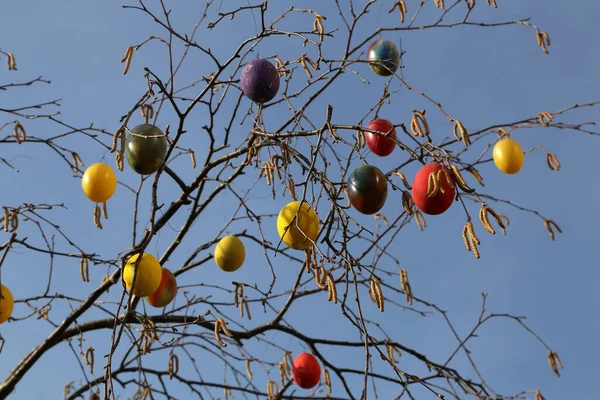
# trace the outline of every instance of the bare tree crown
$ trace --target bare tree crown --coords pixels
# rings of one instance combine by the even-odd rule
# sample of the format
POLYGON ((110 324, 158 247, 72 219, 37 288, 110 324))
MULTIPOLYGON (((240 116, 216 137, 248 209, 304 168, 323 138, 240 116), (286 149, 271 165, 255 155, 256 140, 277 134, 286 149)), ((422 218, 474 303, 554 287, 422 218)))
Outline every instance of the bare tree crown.
MULTIPOLYGON (((495 195, 481 165, 493 163, 497 174, 517 174, 532 152, 543 152, 549 170, 560 171, 559 156, 543 147, 521 148, 519 133, 534 127, 597 135, 591 123, 568 120, 565 116, 578 109, 596 106, 598 102, 580 103, 557 110, 536 110, 520 121, 491 121, 486 127, 476 127, 432 92, 406 76, 419 65, 404 62, 411 49, 402 47, 399 34, 469 25, 473 30, 515 26, 536 51, 550 54, 551 36, 528 18, 500 21, 477 17, 477 10, 519 6, 499 0, 407 1, 380 0, 311 2, 269 1, 238 4, 206 0, 194 27, 178 26, 170 9, 186 8, 176 2, 138 0, 122 8, 154 23, 159 34, 139 33, 140 42, 123 45, 122 72, 145 84, 114 128, 73 125, 57 111, 60 99, 0 108, 1 173, 19 173, 5 148, 26 152, 30 145, 41 146, 73 171, 60 176, 78 183, 86 196, 63 203, 2 204, 0 259, 0 334, 34 320, 46 334, 0 382, 0 399, 18 393, 21 380, 55 346, 76 359, 81 371, 64 388, 64 399, 166 398, 273 399, 364 399, 368 398, 449 399, 545 399, 537 388, 506 394, 501 383, 482 374, 468 346, 482 328, 502 318, 517 325, 536 340, 552 371, 559 377, 563 366, 557 352, 526 324, 523 316, 488 311, 484 292, 480 312, 470 333, 458 332, 446 310, 413 292, 410 269, 398 255, 402 252, 434 252, 428 242, 428 225, 446 211, 462 215, 455 236, 476 259, 487 257, 481 243, 492 243, 499 235, 510 235, 512 212, 517 210, 546 230, 553 241, 563 231, 550 216, 495 195), (397 321, 399 312, 417 318, 434 315, 457 346, 445 360, 407 344, 397 321), (33 296, 20 295, 17 283, 3 278, 15 252, 44 256, 49 263, 39 267, 39 277, 47 280, 46 288, 33 296), (108 242, 117 229, 132 236, 114 255, 81 244, 87 231, 100 230, 108 242), (219 35, 242 24, 256 31, 233 46, 206 45, 201 35, 219 35), (76 231, 65 229, 55 215, 68 215, 69 203, 88 201, 90 218, 78 222, 76 231), (57 269, 77 270, 88 295, 76 296, 57 282, 57 269), (422 234, 423 248, 401 248, 401 233, 422 234), (143 51, 157 55, 157 65, 137 66, 136 60, 143 51), (360 99, 360 110, 346 97, 350 85, 360 99), (196 62, 211 72, 203 76, 188 72, 196 62), (323 323, 306 324, 308 314, 323 323), (38 129, 40 120, 49 130, 38 129)), ((0 80, 18 76, 18 55, 28 49, 0 49, 0 56, 9 70, 0 80)), ((0 84, 0 96, 51 82, 41 77, 0 84)), ((3 349, 18 337, 0 338, 0 361, 3 349)))

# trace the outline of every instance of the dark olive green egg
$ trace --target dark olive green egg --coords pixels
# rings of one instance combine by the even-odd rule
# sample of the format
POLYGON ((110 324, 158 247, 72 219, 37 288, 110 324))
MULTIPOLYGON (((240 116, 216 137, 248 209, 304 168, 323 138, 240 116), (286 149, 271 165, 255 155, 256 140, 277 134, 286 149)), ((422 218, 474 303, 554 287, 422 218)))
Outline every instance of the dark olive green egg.
POLYGON ((156 126, 149 124, 141 124, 132 129, 127 135, 125 155, 130 166, 137 173, 143 175, 148 175, 154 173, 159 167, 165 158, 167 151, 167 142, 166 137, 162 131, 156 126))

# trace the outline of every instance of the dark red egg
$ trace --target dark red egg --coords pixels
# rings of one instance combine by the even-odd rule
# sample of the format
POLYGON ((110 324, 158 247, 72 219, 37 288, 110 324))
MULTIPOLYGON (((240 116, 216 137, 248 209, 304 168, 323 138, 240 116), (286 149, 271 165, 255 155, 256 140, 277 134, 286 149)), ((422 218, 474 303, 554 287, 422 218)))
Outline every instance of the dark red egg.
POLYGON ((396 147, 396 143, 391 139, 389 137, 395 138, 398 137, 394 128, 393 130, 393 125, 390 121, 383 119, 376 119, 371 121, 367 127, 369 129, 376 130, 385 133, 392 131, 388 137, 387 137, 374 133, 364 131, 365 138, 367 145, 372 152, 377 155, 383 157, 390 155, 396 147))
POLYGON ((438 215, 443 213, 450 208, 454 200, 455 192, 455 187, 452 176, 446 167, 438 163, 430 163, 421 168, 414 178, 412 189, 412 195, 414 203, 423 213, 431 215, 438 215), (436 195, 432 197, 428 197, 428 188, 429 176, 433 173, 437 174, 441 170, 445 170, 447 175, 452 183, 451 186, 445 177, 441 175, 441 183, 443 190, 439 190, 436 195))
POLYGON ((241 75, 241 86, 244 93, 249 99, 257 103, 264 103, 273 99, 276 95, 279 89, 280 83, 280 76, 275 66, 267 60, 263 59, 253 59, 244 66, 241 75))
POLYGON ((320 365, 315 357, 308 353, 301 353, 294 359, 292 370, 292 377, 295 383, 302 388, 309 389, 317 385, 320 381, 321 369, 320 365))
POLYGON ((127 135, 125 153, 128 162, 131 168, 140 175, 148 175, 153 173, 159 168, 165 157, 167 152, 167 142, 165 134, 156 126, 149 124, 141 124, 132 129, 127 135))
POLYGON ((161 281, 159 286, 151 295, 146 297, 147 302, 154 307, 160 308, 164 307, 170 303, 175 297, 177 293, 177 282, 175 277, 171 271, 165 268, 162 268, 162 276, 161 281))
POLYGON ((379 211, 385 205, 388 190, 386 177, 378 168, 371 165, 364 165, 355 169, 349 177, 347 189, 351 205, 358 211, 364 214, 370 215, 379 211))

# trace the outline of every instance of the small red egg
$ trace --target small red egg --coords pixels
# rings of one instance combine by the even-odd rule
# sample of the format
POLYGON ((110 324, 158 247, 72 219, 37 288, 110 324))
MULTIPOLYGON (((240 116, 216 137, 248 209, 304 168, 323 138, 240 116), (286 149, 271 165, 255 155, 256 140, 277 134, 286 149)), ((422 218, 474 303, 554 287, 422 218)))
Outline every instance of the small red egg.
POLYGON ((314 356, 308 353, 300 353, 295 359, 293 363, 292 373, 292 377, 295 383, 302 388, 307 389, 312 388, 318 384, 320 380, 321 370, 320 364, 314 356))
POLYGON ((367 127, 369 129, 375 130, 386 133, 391 131, 388 138, 384 136, 369 132, 364 132, 366 143, 370 150, 375 154, 382 157, 390 155, 396 147, 396 143, 391 139, 389 137, 395 138, 398 136, 394 128, 393 130, 393 125, 390 121, 383 119, 376 119, 371 121, 367 127))
POLYGON ((453 202, 455 194, 455 187, 452 176, 447 168, 438 163, 430 163, 421 168, 414 178, 412 189, 412 197, 415 204, 423 213, 431 215, 438 215, 443 213, 450 208, 453 202), (441 170, 445 170, 447 175, 452 183, 452 185, 449 184, 447 179, 442 176, 441 182, 443 190, 439 190, 437 194, 432 197, 428 197, 428 183, 430 174, 437 173, 441 170))

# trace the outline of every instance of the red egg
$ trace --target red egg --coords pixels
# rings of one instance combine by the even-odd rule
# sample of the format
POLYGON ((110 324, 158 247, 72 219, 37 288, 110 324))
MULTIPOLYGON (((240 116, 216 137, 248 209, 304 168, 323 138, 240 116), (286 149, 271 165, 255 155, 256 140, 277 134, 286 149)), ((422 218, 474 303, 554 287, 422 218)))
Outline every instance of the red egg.
POLYGON ((364 131, 365 138, 367 145, 372 152, 377 155, 383 157, 390 155, 396 147, 396 144, 390 137, 394 138, 398 137, 394 128, 393 130, 393 125, 390 121, 383 119, 375 119, 368 124, 367 128, 387 133, 391 130, 390 136, 387 137, 374 133, 364 131))
POLYGON ((431 163, 424 166, 415 176, 412 187, 412 195, 414 203, 423 213, 431 215, 438 215, 444 213, 452 205, 455 194, 455 188, 452 176, 447 168, 438 163, 431 163), (442 175, 441 183, 443 190, 439 190, 437 194, 432 197, 428 197, 428 183, 430 174, 437 173, 441 170, 445 170, 447 175, 452 183, 452 185, 449 184, 447 179, 442 175))
POLYGON ((320 365, 315 357, 308 353, 300 353, 293 362, 292 377, 295 383, 302 388, 307 389, 312 388, 318 384, 320 380, 321 370, 320 365))
POLYGON ((162 268, 162 274, 161 281, 159 286, 152 295, 146 297, 147 302, 154 307, 160 308, 165 306, 169 304, 173 300, 176 295, 177 291, 177 282, 175 277, 167 268, 162 268))

